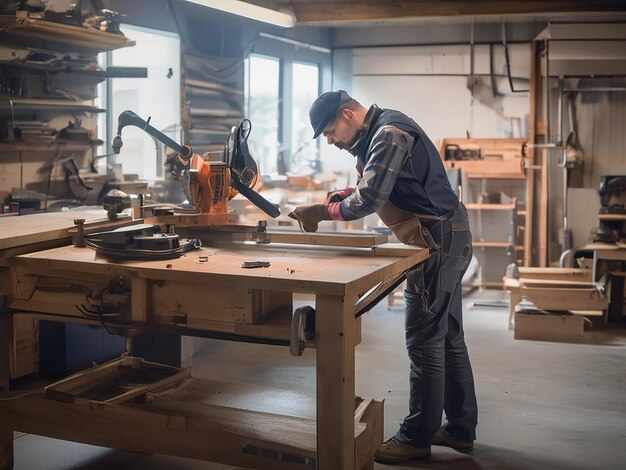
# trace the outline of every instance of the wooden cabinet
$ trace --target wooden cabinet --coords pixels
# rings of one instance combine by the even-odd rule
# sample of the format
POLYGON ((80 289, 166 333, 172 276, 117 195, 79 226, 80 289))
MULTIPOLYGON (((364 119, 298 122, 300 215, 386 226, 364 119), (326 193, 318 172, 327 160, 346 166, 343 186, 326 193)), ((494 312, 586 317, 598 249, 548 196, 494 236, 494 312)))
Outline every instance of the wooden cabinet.
POLYGON ((526 178, 521 151, 525 139, 460 139, 443 139, 439 144, 440 155, 447 169, 460 169, 461 174, 459 191, 460 197, 467 207, 473 239, 474 255, 480 267, 470 284, 484 287, 501 287, 507 264, 526 265, 529 241, 526 237, 526 230, 529 225, 529 217, 526 178))

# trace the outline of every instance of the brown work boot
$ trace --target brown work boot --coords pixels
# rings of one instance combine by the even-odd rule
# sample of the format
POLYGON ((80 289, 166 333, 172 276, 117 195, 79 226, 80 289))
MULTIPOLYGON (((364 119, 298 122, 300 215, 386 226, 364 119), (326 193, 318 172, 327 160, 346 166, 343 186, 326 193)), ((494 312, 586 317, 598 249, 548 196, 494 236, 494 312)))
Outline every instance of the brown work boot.
POLYGON ((467 441, 459 440, 453 437, 444 430, 440 429, 436 434, 432 443, 433 445, 449 447, 459 452, 463 453, 467 453, 472 452, 474 446, 472 441, 467 441))
POLYGON ((380 463, 389 464, 395 464, 405 462, 412 460, 421 460, 430 458, 431 454, 431 450, 430 447, 424 448, 418 448, 398 441, 395 436, 394 436, 387 439, 379 448, 375 453, 374 460, 380 463))

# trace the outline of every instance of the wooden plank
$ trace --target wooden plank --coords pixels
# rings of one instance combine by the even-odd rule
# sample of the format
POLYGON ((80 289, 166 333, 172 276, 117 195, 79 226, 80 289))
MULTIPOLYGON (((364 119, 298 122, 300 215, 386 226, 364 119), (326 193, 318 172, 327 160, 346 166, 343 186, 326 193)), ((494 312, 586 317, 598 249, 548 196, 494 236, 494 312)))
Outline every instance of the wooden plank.
POLYGON ((151 291, 149 283, 147 279, 132 277, 131 280, 131 318, 133 321, 142 322, 148 320, 148 313, 150 310, 151 305, 150 301, 151 301, 150 295, 151 291))
MULTIPOLYGON (((291 7, 299 24, 330 24, 339 22, 377 21, 384 20, 431 17, 435 18, 446 17, 478 17, 488 15, 502 16, 515 15, 547 15, 559 12, 569 14, 573 12, 595 12, 599 11, 616 12, 622 11, 623 7, 619 2, 612 0, 602 0, 591 3, 586 2, 547 0, 549 1, 515 2, 511 1, 487 2, 452 1, 440 2, 417 2, 410 0, 402 0, 394 2, 385 2, 366 0, 343 2, 336 0, 323 0, 314 2, 303 0, 292 0, 288 2, 274 0, 270 2, 275 9, 287 5, 291 7)), ((251 2, 268 7, 268 0, 252 0, 251 2)))
POLYGON ((587 316, 593 316, 602 317, 605 313, 601 310, 569 310, 570 313, 574 315, 587 316))
POLYGON ((552 315, 515 313, 514 339, 520 339, 543 340, 573 340, 581 338, 584 332, 584 318, 579 316, 567 315, 552 315))
MULTIPOLYGON (((525 199, 525 209, 526 211, 524 228, 524 266, 531 266, 533 262, 532 244, 534 231, 533 216, 535 209, 534 193, 535 187, 535 171, 530 169, 535 165, 535 153, 533 148, 530 148, 525 163, 526 188, 525 199)), ((538 57, 538 45, 534 40, 531 44, 530 85, 530 103, 529 118, 530 122, 529 137, 530 142, 536 142, 537 126, 537 119, 536 104, 537 96, 540 91, 538 79, 537 65, 538 57)))
POLYGON ((519 267, 520 278, 547 279, 565 279, 574 277, 591 280, 591 270, 587 269, 575 268, 545 267, 519 267))
POLYGON ((355 412, 355 423, 368 423, 365 431, 358 435, 355 442, 355 469, 361 469, 374 468, 373 461, 374 453, 382 443, 384 438, 384 401, 378 401, 371 399, 367 399, 360 404, 355 412))
POLYGON ((465 205, 468 210, 511 210, 516 209, 516 204, 501 204, 479 203, 469 203, 465 205))
POLYGON ((161 261, 132 261, 114 262, 97 256, 93 250, 68 246, 22 255, 12 259, 12 266, 20 266, 32 272, 54 275, 58 271, 73 272, 81 276, 104 275, 112 277, 116 275, 138 276, 158 280, 167 280, 185 283, 237 283, 237 288, 252 288, 279 291, 328 293, 342 295, 347 286, 356 283, 372 285, 389 276, 412 267, 424 259, 424 251, 413 251, 402 256, 363 256, 364 249, 337 249, 286 247, 233 245, 219 248, 204 247, 193 251, 178 259, 161 261), (271 262, 269 268, 243 269, 242 262, 260 260, 271 262), (206 257, 207 262, 201 262, 200 256, 206 257), (328 270, 332 265, 332 277, 328 270))
POLYGON ((512 246, 512 243, 506 242, 500 242, 480 241, 472 241, 472 246, 476 247, 485 248, 502 248, 506 249, 512 246))
POLYGON ((106 213, 103 209, 91 207, 84 210, 65 212, 29 214, 17 217, 0 218, 0 250, 37 243, 69 237, 69 229, 74 227, 74 219, 85 219, 85 226, 96 224, 108 221, 106 213))
POLYGON ((287 243, 294 244, 323 245, 341 247, 372 247, 388 242, 388 236, 379 234, 366 234, 318 233, 296 232, 273 232, 267 232, 272 243, 287 243))
MULTIPOLYGON (((4 305, 3 298, 3 291, 0 291, 0 394, 8 393, 10 373, 9 368, 10 355, 9 350, 10 346, 13 342, 13 315, 9 315, 4 305)), ((13 428, 7 421, 2 413, 0 415, 4 417, 0 421, 0 469, 8 470, 13 468, 14 459, 13 442, 13 428)))
POLYGON ((16 315, 14 318, 14 338, 11 350, 10 377, 14 379, 18 378, 38 372, 39 361, 38 340, 38 321, 29 315, 16 315))
POLYGON ((598 213, 598 220, 603 221, 626 221, 626 214, 604 214, 600 213, 599 215, 598 213))
POLYGON ((605 310, 608 306, 608 299, 600 295, 596 289, 556 288, 522 287, 520 291, 521 296, 533 302, 539 309, 548 310, 568 310, 572 309, 583 310, 605 310))
POLYGON ((492 178, 521 179, 523 178, 521 163, 521 159, 516 159, 496 161, 478 160, 444 161, 446 167, 461 168, 467 174, 468 178, 492 178))
POLYGON ((103 403, 116 404, 122 403, 150 392, 170 389, 190 378, 191 372, 190 368, 181 369, 164 365, 153 363, 134 357, 123 357, 72 375, 60 381, 45 387, 46 397, 62 401, 90 406, 103 403), (152 370, 158 373, 152 382, 142 383, 129 382, 125 387, 120 380, 123 368, 142 369, 145 373, 146 381, 150 380, 150 371, 152 370), (99 397, 101 392, 92 392, 99 386, 103 386, 108 383, 115 384, 116 389, 126 389, 126 391, 107 398, 99 397), (163 374, 168 374, 161 378, 155 379, 163 374))
POLYGON ((386 243, 372 247, 372 254, 378 256, 399 256, 418 255, 417 262, 420 262, 429 257, 429 250, 427 247, 423 247, 412 245, 406 245, 399 243, 386 243))
POLYGON ((131 357, 124 357, 112 360, 107 363, 89 368, 71 375, 44 388, 47 397, 51 395, 58 396, 62 394, 69 396, 81 393, 91 387, 97 382, 101 382, 115 376, 120 366, 134 367, 138 367, 141 362, 141 358, 131 357))
POLYGON ((235 283, 231 284, 224 282, 198 283, 168 281, 162 282, 157 282, 152 285, 150 300, 152 314, 156 316, 166 316, 176 315, 186 317, 188 321, 194 318, 206 320, 215 320, 236 323, 254 323, 254 319, 262 315, 258 312, 261 308, 259 291, 235 283))
MULTIPOLYGON (((289 340, 291 333, 292 307, 286 307, 274 311, 265 316, 262 322, 255 324, 245 324, 239 323, 234 326, 234 332, 238 334, 264 338, 289 340)), ((308 347, 314 344, 307 344, 308 347)))
POLYGON ((0 266, 9 266, 8 259, 21 254, 55 248, 69 244, 71 240, 68 236, 56 239, 41 242, 0 250, 0 266))
MULTIPOLYGON (((97 407, 81 406, 44 399, 42 395, 33 395, 8 402, 0 402, 0 412, 9 426, 17 426, 26 432, 96 445, 146 452, 153 452, 212 461, 252 468, 286 470, 316 468, 316 423, 314 419, 220 406, 209 403, 186 402, 170 399, 168 395, 156 397, 153 402, 144 404, 108 405, 97 407)), ((368 426, 364 423, 354 423, 354 396, 350 411, 351 435, 359 437, 368 426)), ((325 470, 354 467, 330 467, 320 464, 317 468, 325 470)))
MULTIPOLYGON (((535 240, 536 258, 533 265, 544 267, 548 265, 548 229, 549 168, 550 150, 538 148, 531 148, 534 165, 539 167, 535 172, 536 182, 535 191, 537 195, 536 207, 533 207, 537 224, 537 232, 535 240)), ((530 143, 541 144, 549 143, 552 137, 548 132, 551 117, 548 113, 548 102, 551 93, 550 78, 547 73, 548 65, 547 50, 539 45, 535 50, 536 56, 533 64, 535 68, 536 92, 534 96, 535 106, 535 117, 533 137, 530 143), (545 131, 542 124, 546 122, 545 131)))
POLYGON ((52 40, 60 41, 72 44, 70 47, 89 48, 94 50, 103 51, 112 50, 122 47, 135 45, 134 41, 130 40, 122 34, 117 34, 111 33, 97 29, 54 22, 31 18, 21 18, 16 20, 15 16, 7 15, 0 17, 0 23, 7 27, 6 32, 13 34, 31 38, 40 38, 48 41, 52 40))
POLYGON ((4 302, 2 290, 0 293, 0 394, 9 392, 10 368, 10 348, 14 341, 14 316, 9 314, 9 313, 4 302))
POLYGON ((316 297, 316 310, 324 313, 316 316, 317 342, 316 383, 317 387, 317 431, 318 469, 354 469, 354 455, 355 451, 353 418, 355 389, 355 360, 354 356, 355 334, 353 310, 352 306, 357 298, 346 298, 324 295, 316 297))
POLYGON ((239 409, 278 415, 295 417, 314 420, 316 412, 315 397, 311 394, 299 391, 289 390, 263 385, 240 382, 230 382, 211 379, 194 378, 182 386, 166 394, 153 394, 149 402, 154 409, 168 407, 170 402, 185 403, 199 408, 205 405, 209 405, 239 409))
POLYGON ((522 287, 541 287, 546 288, 555 287, 560 288, 569 286, 582 288, 595 289, 597 284, 588 280, 564 279, 532 279, 520 277, 520 283, 522 287))

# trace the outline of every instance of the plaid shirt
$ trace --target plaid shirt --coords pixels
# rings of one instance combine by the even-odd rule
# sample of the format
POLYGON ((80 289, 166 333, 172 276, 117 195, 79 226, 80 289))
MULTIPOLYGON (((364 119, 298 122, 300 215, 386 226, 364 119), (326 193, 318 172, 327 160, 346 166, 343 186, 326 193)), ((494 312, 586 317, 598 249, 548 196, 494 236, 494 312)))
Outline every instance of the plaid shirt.
MULTIPOLYGON (((391 125, 386 125, 378 129, 371 142, 368 152, 368 160, 361 172, 361 176, 353 193, 340 202, 328 204, 328 213, 332 219, 349 221, 359 219, 375 212, 382 207, 389 197, 399 176, 406 178, 413 177, 411 165, 406 164, 413 144, 414 138, 407 133, 391 125)), ((372 123, 373 112, 374 106, 368 112, 356 141, 349 150, 352 154, 367 136, 368 130, 372 123)))

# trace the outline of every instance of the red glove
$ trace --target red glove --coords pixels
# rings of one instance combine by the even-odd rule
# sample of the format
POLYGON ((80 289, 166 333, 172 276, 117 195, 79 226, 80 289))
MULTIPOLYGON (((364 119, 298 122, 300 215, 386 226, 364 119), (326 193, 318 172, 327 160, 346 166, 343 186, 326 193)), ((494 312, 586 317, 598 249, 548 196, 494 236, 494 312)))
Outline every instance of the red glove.
POLYGON ((327 193, 327 197, 325 203, 327 204, 341 201, 352 194, 356 189, 353 187, 348 187, 343 189, 330 192, 327 193))
POLYGON ((315 205, 302 206, 296 207, 288 216, 298 221, 303 229, 307 232, 317 232, 319 222, 323 220, 331 220, 330 215, 329 217, 327 206, 323 204, 313 204, 315 205))

